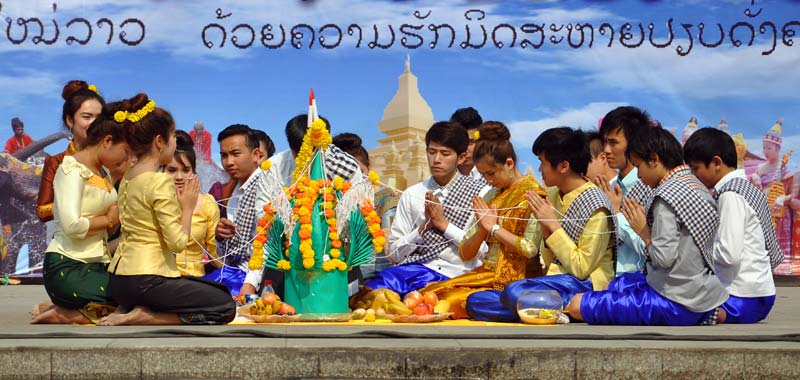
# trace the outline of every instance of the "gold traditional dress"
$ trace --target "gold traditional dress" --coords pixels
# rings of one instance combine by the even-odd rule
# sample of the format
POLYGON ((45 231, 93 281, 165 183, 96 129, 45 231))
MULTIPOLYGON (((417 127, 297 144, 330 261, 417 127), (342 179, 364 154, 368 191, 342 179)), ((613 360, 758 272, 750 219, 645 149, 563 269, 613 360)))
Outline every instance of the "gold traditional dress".
MULTIPOLYGON (((474 292, 491 289, 502 290, 510 283, 528 277, 540 276, 542 272, 537 260, 532 260, 538 253, 542 235, 540 225, 531 216, 532 211, 528 205, 525 194, 530 190, 544 196, 545 191, 532 176, 525 176, 518 182, 505 189, 492 188, 484 197, 489 207, 497 209, 498 223, 505 229, 518 237, 515 249, 511 249, 491 237, 487 237, 488 251, 482 259, 482 266, 471 272, 442 282, 430 284, 420 291, 434 291, 440 299, 445 299, 450 302, 454 320, 468 318, 465 307, 467 297, 474 292)), ((477 232, 477 224, 465 234, 465 241, 477 232)))
POLYGON ((186 249, 176 257, 176 263, 182 275, 195 276, 205 276, 205 269, 203 259, 204 251, 209 253, 210 258, 217 258, 217 244, 215 236, 215 230, 220 218, 220 211, 216 201, 211 194, 205 194, 200 201, 203 203, 197 211, 193 213, 191 227, 191 239, 188 243, 186 249))

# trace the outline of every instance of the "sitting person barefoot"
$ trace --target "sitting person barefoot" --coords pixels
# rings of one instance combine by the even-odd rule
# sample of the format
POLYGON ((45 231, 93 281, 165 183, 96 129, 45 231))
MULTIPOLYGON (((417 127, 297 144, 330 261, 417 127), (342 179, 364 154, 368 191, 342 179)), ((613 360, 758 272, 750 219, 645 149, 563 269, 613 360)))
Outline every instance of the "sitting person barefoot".
POLYGON ((109 277, 107 269, 111 257, 107 242, 109 232, 114 230, 119 223, 116 192, 112 184, 110 173, 103 167, 116 167, 127 160, 128 152, 125 130, 97 119, 88 127, 84 147, 72 156, 65 156, 54 177, 54 209, 55 229, 54 236, 47 250, 43 266, 43 275, 45 288, 52 302, 46 301, 34 306, 32 324, 44 323, 94 323, 114 309, 116 304, 107 295, 109 277))
POLYGON ((606 290, 586 292, 573 296, 566 310, 572 318, 599 325, 664 325, 668 326, 714 324, 724 321, 726 312, 720 307, 728 298, 728 293, 714 272, 713 247, 718 221, 718 214, 713 197, 683 163, 683 156, 680 144, 670 132, 654 126, 630 142, 627 154, 632 163, 638 168, 638 175, 646 184, 655 189, 652 204, 648 211, 632 199, 626 199, 622 210, 626 218, 645 243, 647 255, 645 273, 626 273, 612 281, 606 290))
POLYGON ((120 305, 120 310, 105 318, 99 325, 219 324, 229 323, 236 315, 235 305, 226 286, 199 277, 183 276, 177 266, 175 255, 185 250, 191 233, 191 221, 199 191, 199 185, 196 177, 185 180, 181 192, 176 191, 173 178, 165 173, 159 172, 159 167, 172 161, 176 145, 174 120, 168 112, 155 106, 155 102, 149 100, 146 94, 140 94, 131 99, 108 105, 103 115, 129 131, 128 141, 138 161, 130 168, 121 182, 119 192, 120 220, 123 226, 121 241, 109 268, 110 278, 108 288, 109 295, 120 305))

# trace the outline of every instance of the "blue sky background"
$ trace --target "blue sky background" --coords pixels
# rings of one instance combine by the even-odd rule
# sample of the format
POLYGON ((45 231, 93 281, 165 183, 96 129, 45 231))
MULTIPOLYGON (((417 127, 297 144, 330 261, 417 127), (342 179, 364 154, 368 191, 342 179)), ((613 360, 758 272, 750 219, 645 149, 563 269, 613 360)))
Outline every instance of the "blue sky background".
MULTIPOLYGON (((243 123, 265 130, 282 150, 287 147, 282 128, 290 117, 306 111, 309 87, 315 87, 320 113, 330 119, 334 133, 348 131, 360 134, 370 149, 383 137, 376 126, 394 93, 408 53, 421 90, 437 120, 446 119, 458 107, 474 106, 486 120, 499 120, 510 126, 520 160, 536 169, 538 162, 530 152, 531 143, 543 129, 563 125, 593 129, 601 116, 618 105, 632 104, 645 109, 678 135, 691 116, 697 116, 701 126, 715 126, 724 115, 733 132, 743 132, 751 151, 761 154, 761 137, 780 116, 784 118, 784 149, 800 149, 800 69, 800 36, 792 47, 780 43, 780 29, 786 21, 800 19, 800 4, 796 1, 771 1, 713 0, 635 1, 468 1, 442 0, 434 2, 357 0, 281 1, 58 1, 55 13, 51 1, 18 0, 2 2, 0 40, 0 138, 11 136, 10 119, 19 115, 35 140, 60 129, 61 87, 71 79, 84 79, 98 86, 105 98, 112 101, 144 91, 174 115, 179 128, 189 130, 195 120, 202 120, 213 135, 232 123, 243 123), (373 24, 379 25, 382 40, 388 39, 387 25, 417 24, 448 23, 456 29, 456 45, 465 39, 465 10, 483 9, 487 28, 505 22, 512 24, 588 22, 597 27, 607 21, 618 29, 624 22, 654 24, 656 41, 666 41, 666 20, 674 17, 675 40, 668 49, 655 49, 647 41, 637 50, 621 47, 618 36, 612 48, 605 47, 609 37, 596 34, 594 47, 577 49, 546 43, 541 49, 495 48, 490 42, 482 49, 445 48, 444 38, 438 48, 405 49, 398 40, 389 50, 367 48, 373 24), (235 49, 228 40, 223 48, 206 49, 199 37, 204 25, 216 21, 230 29, 238 23, 249 23, 258 30, 265 23, 290 27, 302 21, 318 28, 330 22, 343 27, 355 22, 366 32, 362 47, 356 50, 353 37, 345 35, 342 45, 334 50, 287 47, 271 51, 257 44, 246 50, 235 49), (107 29, 94 29, 95 36, 88 45, 65 45, 65 25, 72 17, 85 17, 93 23, 106 16, 117 26, 128 17, 139 18, 148 26, 143 44, 131 48, 116 40, 106 46, 107 29), (57 19, 63 35, 55 45, 11 44, 5 35, 6 17, 57 19), (713 41, 717 21, 725 27, 726 41, 716 49, 700 47, 694 27, 694 49, 688 57, 677 56, 675 47, 689 44, 680 23, 705 23, 713 41), (756 26, 756 41, 752 47, 733 47, 726 33, 729 27, 740 20, 756 26), (768 20, 778 25, 778 47, 769 57, 760 55, 772 45, 768 34, 759 34, 758 25, 768 20), (223 20, 214 20, 217 7, 233 15, 223 20), (415 19, 413 11, 432 12, 426 20, 415 19), (748 19, 743 11, 763 9, 758 17, 748 19)), ((64 141, 46 149, 51 154, 65 149, 64 141)), ((468 23, 475 32, 480 24, 474 20, 468 23)), ((797 171, 800 158, 794 158, 791 165, 797 171)), ((432 31, 421 32, 429 43, 432 31)), ((216 144, 212 149, 214 159, 219 161, 216 144)))

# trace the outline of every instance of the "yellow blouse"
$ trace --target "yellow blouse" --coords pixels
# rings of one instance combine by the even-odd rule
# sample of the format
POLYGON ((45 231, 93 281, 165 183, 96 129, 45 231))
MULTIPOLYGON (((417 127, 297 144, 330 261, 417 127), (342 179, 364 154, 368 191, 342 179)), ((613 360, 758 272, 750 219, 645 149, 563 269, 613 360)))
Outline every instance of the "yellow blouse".
MULTIPOLYGON (((578 239, 577 245, 567 234, 562 227, 555 231, 544 241, 541 251, 541 257, 545 266, 549 267, 546 275, 551 275, 567 273, 581 279, 591 278, 594 290, 603 290, 607 288, 609 282, 614 278, 615 270, 613 266, 613 253, 610 241, 613 225, 609 220, 609 212, 604 210, 598 210, 591 215, 578 239), (560 260, 561 266, 552 262, 554 256, 560 260)), ((592 182, 588 182, 561 197, 557 188, 551 188, 548 196, 555 209, 560 212, 559 219, 563 216, 576 198, 586 190, 595 186, 592 182)))
POLYGON ((47 252, 59 253, 72 259, 86 263, 108 263, 110 259, 107 243, 107 231, 103 230, 89 234, 90 218, 96 216, 105 215, 109 207, 117 201, 117 193, 110 181, 108 173, 104 178, 96 175, 88 168, 70 156, 65 156, 54 177, 54 215, 55 223, 54 236, 48 247, 47 252))
MULTIPOLYGON (((506 230, 518 236, 516 250, 507 248, 492 237, 487 238, 488 251, 481 260, 485 269, 495 273, 494 286, 498 289, 502 289, 511 282, 525 278, 527 260, 534 257, 538 254, 542 236, 540 227, 537 221, 531 218, 531 210, 527 203, 525 192, 530 190, 544 195, 544 190, 532 176, 525 176, 522 180, 503 191, 493 187, 484 197, 490 207, 498 209, 498 223, 506 230)), ((469 229, 464 240, 472 236, 477 230, 477 223, 469 229)))
POLYGON ((211 257, 217 258, 216 250, 217 244, 215 236, 215 230, 220 218, 220 213, 219 208, 213 195, 207 194, 200 200, 204 203, 199 210, 192 215, 191 233, 192 237, 183 253, 179 254, 176 259, 177 266, 182 275, 197 276, 201 276, 205 275, 203 260, 203 250, 207 251, 211 257))
POLYGON ((175 253, 183 252, 186 248, 189 238, 182 230, 181 219, 181 209, 172 177, 165 173, 148 172, 142 173, 131 179, 123 178, 120 185, 118 202, 122 229, 121 240, 109 267, 109 272, 118 275, 160 275, 166 277, 180 277, 181 274, 176 264, 175 253))

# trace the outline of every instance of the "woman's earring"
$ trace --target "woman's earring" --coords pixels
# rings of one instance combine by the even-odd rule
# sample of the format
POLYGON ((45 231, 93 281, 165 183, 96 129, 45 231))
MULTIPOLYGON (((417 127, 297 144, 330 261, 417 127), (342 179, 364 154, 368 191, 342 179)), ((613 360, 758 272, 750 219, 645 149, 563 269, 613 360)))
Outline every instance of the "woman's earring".
POLYGON ((74 138, 73 130, 70 127, 69 132, 69 133, 67 137, 68 141, 72 142, 74 138))

